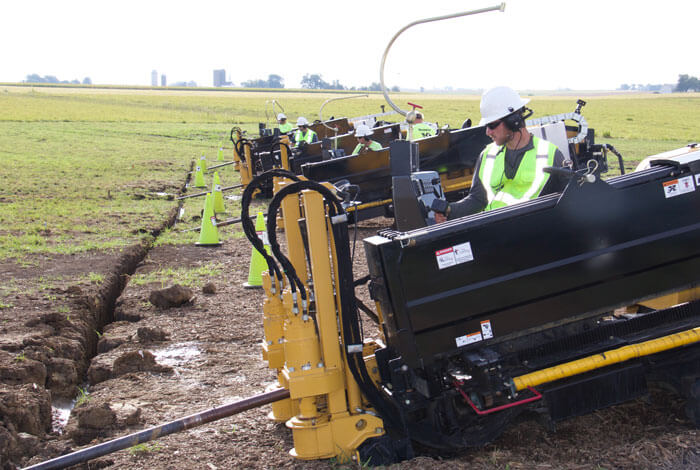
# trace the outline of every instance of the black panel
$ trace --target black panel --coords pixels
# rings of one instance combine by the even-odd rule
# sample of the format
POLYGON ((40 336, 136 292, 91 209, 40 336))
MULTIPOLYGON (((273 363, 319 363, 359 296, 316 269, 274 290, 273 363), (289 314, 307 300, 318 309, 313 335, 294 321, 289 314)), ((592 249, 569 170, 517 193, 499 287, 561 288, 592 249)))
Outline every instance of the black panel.
POLYGON ((644 171, 609 183, 601 181, 591 184, 570 184, 562 196, 552 195, 530 202, 469 217, 392 237, 374 237, 365 241, 369 263, 382 268, 383 287, 376 291, 386 317, 389 344, 413 367, 428 365, 438 355, 456 351, 456 338, 481 331, 481 321, 489 321, 495 337, 462 348, 481 347, 541 326, 595 313, 700 282, 700 190, 666 199, 662 183, 673 179, 670 169, 644 171), (474 260, 439 269, 436 258, 436 251, 469 242, 474 260))
POLYGON ((581 415, 643 396, 647 393, 647 389, 644 366, 639 363, 591 375, 578 377, 545 391, 543 395, 551 417, 553 421, 560 421, 567 418, 581 415))
MULTIPOLYGON (((333 182, 343 179, 349 179, 351 183, 360 186, 359 200, 367 202, 391 198, 391 175, 388 150, 370 153, 307 164, 302 167, 303 175, 312 180, 333 182)), ((446 132, 442 132, 435 136, 416 140, 420 159, 419 170, 433 170, 443 174, 474 167, 481 151, 491 141, 485 133, 483 127, 479 127, 446 132)))

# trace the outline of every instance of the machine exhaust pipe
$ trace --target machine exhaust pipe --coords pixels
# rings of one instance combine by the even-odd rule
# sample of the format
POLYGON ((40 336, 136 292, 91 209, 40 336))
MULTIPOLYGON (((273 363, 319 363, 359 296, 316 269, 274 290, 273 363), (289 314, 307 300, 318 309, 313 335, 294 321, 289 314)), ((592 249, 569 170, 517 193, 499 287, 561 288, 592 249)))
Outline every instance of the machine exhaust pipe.
POLYGON ((246 411, 291 397, 288 389, 278 389, 273 391, 264 393, 225 405, 198 413, 113 440, 25 468, 25 470, 39 470, 62 469, 99 457, 171 434, 182 431, 231 416, 246 411))

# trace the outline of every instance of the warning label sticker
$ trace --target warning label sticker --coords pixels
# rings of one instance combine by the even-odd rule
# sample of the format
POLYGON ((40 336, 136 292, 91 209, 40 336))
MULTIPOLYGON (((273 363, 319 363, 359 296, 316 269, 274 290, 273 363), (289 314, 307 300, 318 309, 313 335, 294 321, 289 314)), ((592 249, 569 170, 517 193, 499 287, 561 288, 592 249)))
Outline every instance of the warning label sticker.
POLYGON ((493 338, 493 332, 490 320, 480 321, 482 333, 484 339, 488 339, 493 338))
POLYGON ((436 260, 439 269, 443 269, 449 267, 459 264, 471 261, 474 259, 471 247, 470 242, 466 242, 451 247, 435 251, 436 260))
POLYGON ((687 176, 685 177, 668 181, 663 183, 663 186, 665 197, 668 198, 676 196, 695 191, 695 182, 692 176, 687 176))
POLYGON ((262 240, 262 241, 264 245, 268 245, 270 244, 269 241, 268 233, 265 231, 257 231, 256 233, 259 239, 262 240))
POLYGON ((700 174, 696 175, 695 176, 695 181, 696 187, 700 186, 700 174))
POLYGON ((470 344, 484 340, 481 332, 476 332, 455 338, 457 347, 461 347, 470 344))

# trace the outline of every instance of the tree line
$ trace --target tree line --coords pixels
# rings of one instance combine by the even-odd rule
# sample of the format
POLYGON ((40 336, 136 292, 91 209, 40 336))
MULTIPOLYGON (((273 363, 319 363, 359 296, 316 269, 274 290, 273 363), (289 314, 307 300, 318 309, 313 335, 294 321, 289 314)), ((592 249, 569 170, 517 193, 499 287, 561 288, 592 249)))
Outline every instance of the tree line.
POLYGON ((35 74, 28 74, 23 82, 30 83, 52 83, 71 84, 75 84, 92 85, 91 77, 85 77, 82 82, 76 79, 70 81, 66 80, 61 81, 56 77, 52 75, 46 75, 42 77, 38 74, 34 73, 35 74))
POLYGON ((681 74, 676 85, 674 86, 670 84, 665 85, 657 84, 649 84, 645 85, 641 84, 623 84, 618 88, 621 90, 645 91, 652 92, 659 92, 663 91, 664 87, 669 91, 671 91, 677 92, 700 91, 700 80, 687 74, 681 74))
POLYGON ((700 80, 696 77, 692 77, 686 74, 679 75, 679 79, 674 91, 682 92, 693 91, 700 91, 700 80))
MULTIPOLYGON (((381 91, 381 85, 375 82, 368 86, 362 87, 346 87, 337 80, 330 82, 325 81, 321 74, 305 74, 301 81, 301 87, 307 89, 341 90, 358 91, 381 91)), ((284 79, 280 75, 274 74, 270 74, 267 79, 258 79, 245 81, 241 83, 241 87, 260 88, 285 88, 284 79)), ((400 91, 398 86, 394 86, 390 90, 396 92, 400 91)))

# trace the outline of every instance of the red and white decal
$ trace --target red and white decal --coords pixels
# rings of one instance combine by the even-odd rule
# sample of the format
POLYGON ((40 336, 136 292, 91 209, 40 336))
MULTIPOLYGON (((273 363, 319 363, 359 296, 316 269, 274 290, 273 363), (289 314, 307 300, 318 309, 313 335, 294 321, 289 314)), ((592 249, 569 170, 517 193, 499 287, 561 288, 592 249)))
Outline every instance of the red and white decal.
POLYGON ((474 259, 471 247, 470 242, 466 242, 454 246, 435 251, 436 261, 440 270, 443 269, 460 264, 471 261, 474 259))
POLYGON ((695 184, 693 176, 687 176, 682 178, 681 178, 664 182, 663 185, 664 193, 666 198, 674 197, 676 196, 695 191, 695 184))
POLYGON ((483 340, 482 333, 481 332, 477 332, 469 334, 455 338, 457 347, 460 347, 478 342, 483 340))

